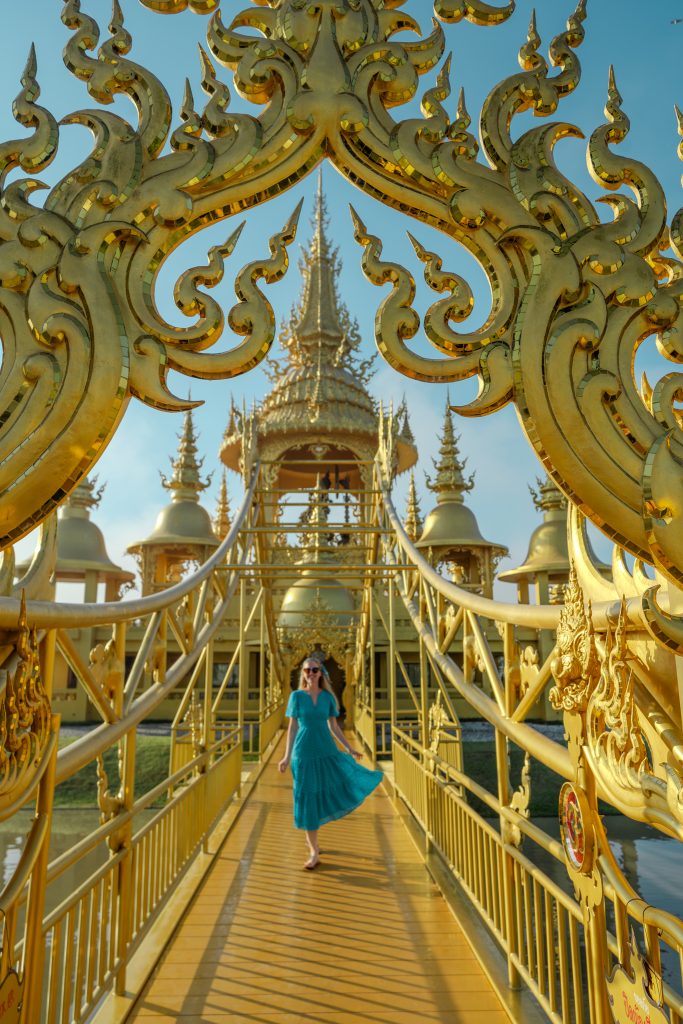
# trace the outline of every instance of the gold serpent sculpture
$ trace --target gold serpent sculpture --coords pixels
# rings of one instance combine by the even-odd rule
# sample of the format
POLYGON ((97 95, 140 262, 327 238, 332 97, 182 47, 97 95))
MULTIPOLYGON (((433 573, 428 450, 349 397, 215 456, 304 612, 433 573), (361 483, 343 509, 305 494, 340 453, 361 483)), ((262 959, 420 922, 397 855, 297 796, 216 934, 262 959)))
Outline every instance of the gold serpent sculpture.
MULTIPOLYGON (((634 355, 645 339, 655 335, 660 352, 673 362, 683 361, 680 321, 683 248, 683 213, 668 221, 663 189, 649 168, 614 151, 630 128, 611 72, 605 118, 588 139, 588 166, 614 216, 604 224, 591 200, 558 169, 553 155, 559 139, 582 136, 572 124, 550 121, 514 137, 513 118, 527 110, 547 118, 578 85, 587 0, 581 0, 544 58, 534 19, 519 53, 520 70, 494 87, 482 106, 477 143, 462 92, 452 120, 446 108, 451 89, 443 23, 463 20, 494 26, 512 14, 514 3, 491 5, 473 0, 434 0, 432 28, 426 34, 396 0, 257 0, 227 20, 218 0, 140 0, 164 15, 189 10, 209 16, 199 67, 206 104, 199 110, 188 82, 177 128, 164 85, 128 56, 132 44, 117 0, 105 42, 93 18, 81 12, 79 0, 65 0, 61 17, 72 33, 64 61, 101 105, 124 93, 137 108, 136 126, 109 111, 80 111, 63 120, 87 126, 95 139, 91 155, 51 190, 42 209, 32 205, 35 177, 4 183, 17 165, 31 176, 46 167, 57 150, 59 125, 38 102, 35 59, 30 56, 14 108, 16 119, 34 130, 29 139, 2 146, 0 282, 3 290, 0 330, 5 348, 0 405, 3 459, 0 471, 3 542, 10 542, 38 523, 90 467, 115 429, 130 395, 169 410, 184 407, 165 387, 168 369, 200 377, 230 376, 247 370, 266 354, 273 337, 272 310, 254 282, 284 274, 296 215, 271 244, 271 259, 242 270, 236 285, 239 301, 227 318, 231 329, 247 339, 224 354, 207 352, 224 328, 221 307, 199 288, 217 283, 237 235, 210 253, 208 267, 187 271, 176 287, 176 303, 197 322, 184 331, 164 323, 154 303, 154 280, 166 257, 200 227, 268 200, 303 178, 325 157, 369 195, 441 231, 473 255, 487 275, 492 296, 489 314, 480 330, 462 328, 475 303, 464 278, 444 270, 440 256, 411 239, 436 298, 421 325, 438 354, 425 358, 406 344, 420 329, 413 278, 405 267, 382 259, 382 242, 353 214, 368 280, 393 286, 375 316, 377 344, 389 363, 406 375, 433 382, 479 378, 479 394, 460 414, 479 417, 513 401, 528 439, 552 476, 583 513, 619 544, 678 584, 683 580, 683 441, 679 408, 683 378, 674 372, 639 389, 633 374, 634 355), (217 73, 217 64, 232 69, 237 93, 263 108, 258 117, 230 110, 230 89, 217 73), (421 116, 397 120, 391 111, 416 97, 420 77, 432 70, 437 77, 421 98, 421 116)), ((649 594, 644 604, 664 639, 676 629, 649 594)))

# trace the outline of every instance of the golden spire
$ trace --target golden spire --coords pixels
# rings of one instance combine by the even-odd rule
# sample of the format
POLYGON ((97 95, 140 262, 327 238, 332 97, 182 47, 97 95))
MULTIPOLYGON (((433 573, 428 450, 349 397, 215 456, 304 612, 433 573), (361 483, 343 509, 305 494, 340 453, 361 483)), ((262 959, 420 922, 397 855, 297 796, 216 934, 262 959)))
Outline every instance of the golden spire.
POLYGON ((87 477, 83 478, 79 484, 67 498, 59 511, 59 518, 73 518, 90 519, 90 510, 97 507, 100 503, 105 487, 104 484, 96 491, 97 480, 96 476, 91 479, 87 477))
POLYGON ((320 561, 321 555, 329 551, 330 547, 328 539, 321 531, 327 525, 329 514, 329 504, 327 500, 326 492, 322 486, 320 475, 318 474, 315 488, 311 493, 309 506, 306 516, 306 524, 312 528, 312 532, 305 536, 302 545, 306 560, 316 562, 320 561))
POLYGON ((398 417, 402 417, 402 423, 399 434, 400 439, 411 445, 415 446, 415 438, 412 431, 409 420, 409 414, 406 399, 404 394, 402 401, 397 414, 398 417))
POLYGON ((448 398, 447 397, 443 429, 440 441, 440 458, 438 463, 433 459, 437 475, 433 482, 427 476, 427 486, 437 494, 437 504, 449 501, 464 502, 463 494, 473 488, 474 473, 466 480, 462 472, 467 460, 459 460, 459 453, 453 429, 452 417, 448 398))
POLYGON ((222 476, 215 514, 213 522, 215 535, 222 541, 227 535, 230 527, 230 506, 227 487, 227 477, 224 469, 222 476))
POLYGON ((546 474, 545 481, 537 477, 538 492, 529 484, 529 490, 536 509, 544 513, 563 511, 567 509, 567 499, 563 493, 559 490, 552 479, 546 474))
POLYGON ((345 333, 340 320, 339 301, 335 282, 339 269, 337 251, 331 248, 327 236, 328 217, 323 190, 322 171, 319 172, 316 205, 313 221, 314 230, 309 252, 304 255, 301 266, 304 283, 303 293, 296 326, 296 334, 300 345, 307 349, 326 348, 336 352, 343 340, 345 333))
POLYGON ((162 486, 173 493, 173 502, 182 501, 199 501, 199 494, 210 485, 212 473, 203 482, 199 474, 205 459, 196 457, 197 447, 192 414, 192 410, 188 409, 185 414, 183 432, 179 435, 179 444, 177 458, 171 461, 173 472, 169 480, 161 473, 162 486))
POLYGON ((413 542, 416 542, 422 531, 423 523, 415 486, 414 472, 411 469, 408 498, 404 523, 405 528, 408 535, 413 542))

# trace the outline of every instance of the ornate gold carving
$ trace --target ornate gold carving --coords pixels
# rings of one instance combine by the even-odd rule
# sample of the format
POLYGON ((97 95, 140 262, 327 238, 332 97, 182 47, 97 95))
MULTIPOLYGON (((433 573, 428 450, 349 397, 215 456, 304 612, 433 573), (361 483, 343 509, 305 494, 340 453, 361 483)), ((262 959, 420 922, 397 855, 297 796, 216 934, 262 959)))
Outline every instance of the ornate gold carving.
POLYGON ((81 13, 79 0, 67 0, 61 18, 74 33, 64 52, 67 65, 100 103, 109 103, 116 92, 128 95, 138 112, 136 128, 111 112, 80 111, 63 120, 85 126, 95 138, 92 155, 51 190, 43 208, 32 205, 31 194, 42 184, 33 178, 6 185, 6 175, 17 166, 33 174, 47 166, 57 151, 59 129, 52 115, 38 104, 35 54, 29 57, 14 115, 34 132, 27 140, 3 144, 0 162, 0 186, 3 190, 3 237, 0 282, 7 296, 8 317, 3 333, 7 369, 1 387, 3 470, 0 476, 3 512, 0 533, 4 543, 21 536, 43 519, 84 476, 113 434, 131 395, 164 410, 186 408, 188 403, 171 395, 165 383, 169 369, 205 378, 232 376, 256 364, 268 351, 276 331, 272 310, 256 282, 278 280, 288 267, 287 247, 295 235, 297 213, 271 242, 269 259, 251 262, 236 278, 237 303, 227 316, 232 331, 245 338, 235 349, 215 355, 203 351, 219 338, 225 322, 221 307, 197 286, 212 287, 222 279, 224 258, 232 252, 240 230, 234 231, 225 245, 212 248, 207 267, 186 271, 175 286, 178 308, 197 319, 192 328, 180 329, 164 323, 157 310, 150 285, 167 255, 207 218, 197 207, 197 184, 216 169, 216 156, 193 112, 190 94, 180 114, 183 124, 171 135, 172 154, 159 156, 171 126, 171 106, 159 80, 127 57, 132 45, 116 1, 109 36, 91 57, 100 35, 95 20, 81 13))
MULTIPOLYGON (((610 198, 615 222, 603 225, 589 199, 556 168, 553 150, 559 139, 580 133, 563 123, 537 126, 515 139, 513 119, 527 109, 548 116, 579 83, 585 2, 581 1, 544 59, 534 22, 519 53, 521 70, 493 88, 480 111, 480 131, 487 167, 480 159, 463 96, 452 121, 445 107, 450 91, 448 60, 422 98, 422 117, 394 120, 390 110, 415 98, 419 76, 436 68, 445 48, 444 30, 437 21, 424 35, 416 21, 382 0, 283 0, 275 9, 255 1, 226 24, 217 0, 145 0, 150 8, 169 15, 187 9, 210 15, 201 64, 202 105, 188 87, 175 127, 169 97, 157 78, 130 58, 132 42, 116 2, 106 40, 76 0, 66 0, 62 18, 73 33, 64 53, 67 65, 101 105, 126 94, 137 112, 134 126, 110 111, 79 111, 64 120, 85 126, 95 138, 92 154, 51 190, 43 208, 33 204, 34 177, 5 186, 0 281, 11 301, 5 340, 8 372, 3 384, 5 477, 0 476, 6 541, 19 536, 50 510, 87 470, 112 435, 131 394, 165 409, 186 406, 164 386, 168 368, 201 377, 232 376, 263 358, 273 338, 272 310, 254 282, 283 274, 296 217, 271 245, 272 259, 245 267, 236 284, 239 302, 228 315, 230 327, 248 339, 226 354, 208 355, 224 325, 220 306, 200 289, 217 283, 239 232, 209 254, 208 266, 182 273, 175 290, 178 306, 197 321, 184 331, 162 322, 151 288, 167 256, 193 231, 280 193, 326 156, 368 193, 432 225, 473 253, 489 276, 494 301, 480 331, 455 330, 473 311, 472 290, 416 239, 412 242, 436 299, 424 317, 424 329, 441 356, 427 360, 406 347, 419 328, 412 277, 398 264, 381 260, 381 243, 355 218, 366 273, 372 281, 393 285, 377 316, 377 344, 390 363, 411 376, 431 380, 480 378, 480 395, 460 412, 475 416, 514 401, 531 442, 559 485, 611 536, 676 580, 683 580, 683 434, 673 404, 680 388, 674 374, 640 393, 631 376, 632 355, 645 337, 654 332, 665 355, 680 362, 678 263, 682 251, 679 213, 668 230, 662 188, 646 166, 614 154, 629 128, 613 75, 609 75, 606 121, 589 139, 589 165, 596 182, 612 192, 625 185, 633 195, 610 198), (220 78, 214 61, 233 69, 235 89, 266 109, 258 116, 229 112, 230 89, 220 78), (660 257, 670 234, 676 258, 660 257)), ((34 176, 48 165, 58 148, 59 126, 39 101, 34 53, 30 54, 14 113, 32 132, 27 139, 3 144, 0 185, 16 166, 34 176)), ((514 7, 475 0, 434 0, 433 13, 444 22, 499 23, 514 7)), ((243 468, 248 473, 253 451, 245 436, 243 468)))
POLYGON ((538 651, 533 646, 527 645, 520 654, 519 665, 519 685, 520 695, 523 696, 538 677, 540 673, 539 656, 538 651))
MULTIPOLYGON (((97 765, 97 801, 100 812, 100 820, 102 824, 108 821, 119 813, 123 805, 123 800, 120 789, 115 795, 110 791, 108 775, 105 769, 103 757, 98 754, 96 763, 97 765)), ((120 783, 120 759, 119 761, 119 785, 120 783)), ((119 748, 119 758, 121 757, 119 748)))
MULTIPOLYGON (((418 146, 405 143, 401 128, 396 134, 399 164, 412 167, 412 186, 431 192, 431 217, 420 195, 411 202, 411 213, 429 220, 474 253, 489 277, 494 303, 482 330, 458 333, 453 325, 466 320, 473 306, 469 285, 456 274, 442 271, 441 259, 410 236, 430 289, 444 294, 424 315, 423 328, 442 358, 421 357, 406 346, 420 329, 412 275, 398 263, 382 260, 382 244, 353 211, 356 240, 363 246, 362 268, 371 283, 393 285, 377 312, 377 346, 392 366, 417 379, 451 381, 479 376, 479 397, 458 412, 480 416, 514 400, 529 439, 555 480, 609 536, 677 581, 683 579, 683 489, 680 483, 683 449, 680 419, 671 409, 681 386, 675 373, 661 382, 655 398, 645 401, 617 353, 638 348, 644 336, 657 333, 661 351, 680 362, 678 262, 657 256, 668 240, 663 189, 643 164, 617 157, 610 148, 626 136, 629 126, 612 73, 609 82, 605 125, 594 131, 589 144, 589 165, 596 182, 612 191, 625 184, 635 196, 611 198, 615 223, 604 226, 590 202, 555 166, 553 151, 558 139, 580 133, 568 124, 534 127, 515 141, 510 126, 515 115, 531 107, 538 116, 553 113, 561 99, 579 83, 580 67, 574 51, 583 39, 584 2, 550 46, 550 57, 558 72, 551 77, 534 23, 520 52, 521 71, 492 90, 481 112, 481 132, 490 169, 477 162, 474 145, 450 142, 455 125, 424 120, 418 146)), ((455 136, 464 140, 468 122, 462 112, 455 136)), ((440 80, 443 95, 448 93, 447 65, 440 80)), ((679 214, 671 225, 675 246, 678 235, 679 214)))
POLYGON ((572 714, 585 713, 586 737, 595 758, 605 757, 612 772, 624 786, 632 785, 634 776, 649 767, 647 753, 638 722, 633 689, 633 673, 627 663, 629 656, 626 640, 626 616, 625 601, 621 605, 615 634, 608 628, 602 652, 598 653, 595 631, 591 620, 590 609, 586 612, 582 593, 573 570, 570 577, 567 603, 561 615, 557 641, 559 653, 552 666, 557 685, 549 694, 554 706, 572 714))
POLYGON ((573 871, 586 876, 592 875, 594 864, 594 838, 590 808, 585 794, 582 789, 569 782, 565 782, 561 789, 559 799, 559 814, 561 838, 569 868, 573 871))
POLYGON ((626 662, 629 656, 626 641, 626 618, 625 605, 622 601, 615 634, 608 630, 606 638, 599 681, 589 700, 587 720, 588 739, 596 756, 605 756, 613 773, 624 787, 632 784, 633 778, 649 768, 648 756, 638 719, 634 698, 634 681, 633 672, 626 662))
POLYGON ((557 635, 557 654, 552 663, 552 672, 556 685, 550 690, 549 698, 553 707, 572 713, 585 711, 590 694, 595 687, 600 673, 600 662, 595 643, 595 634, 591 618, 590 603, 587 611, 584 601, 583 593, 578 584, 575 570, 572 566, 566 593, 565 604, 561 612, 557 635))
POLYGON ((25 599, 22 595, 18 630, 14 637, 6 637, 15 648, 2 673, 4 677, 4 691, 0 699, 0 797, 11 795, 16 799, 21 791, 30 781, 45 752, 50 737, 51 707, 43 685, 40 668, 36 630, 28 628, 25 599))
POLYGON ((266 709, 277 707, 282 701, 282 686, 279 678, 274 669, 272 663, 269 664, 265 697, 266 709))
POLYGON ((292 667, 297 664, 314 649, 318 649, 327 657, 331 658, 339 664, 344 665, 349 654, 354 648, 357 633, 352 625, 345 631, 328 631, 326 627, 330 624, 330 618, 317 623, 314 621, 309 625, 297 627, 278 627, 277 631, 285 660, 292 667))
MULTIPOLYGON (((137 116, 133 125, 111 111, 85 110, 68 115, 63 122, 87 127, 94 139, 93 152, 52 189, 43 207, 32 204, 32 192, 43 184, 32 177, 5 187, 1 285, 13 298, 3 339, 10 359, 0 401, 5 414, 2 442, 6 452, 2 532, 6 542, 23 534, 49 511, 92 465, 116 428, 131 394, 160 408, 183 408, 188 404, 169 393, 164 382, 169 369, 200 377, 232 376, 249 368, 266 355, 274 332, 272 312, 256 282, 276 280, 285 270, 296 218, 272 241, 271 259, 251 264, 236 279, 239 302, 227 316, 231 329, 247 339, 231 351, 214 355, 204 351, 220 337, 224 319, 221 308, 200 288, 217 284, 240 229, 211 251, 207 267, 188 270, 179 279, 174 293, 181 311, 197 319, 183 330, 164 323, 154 302, 153 285, 166 258, 192 232, 277 194, 306 174, 326 153, 350 176, 366 182, 373 162, 380 174, 392 131, 381 110, 413 98, 419 76, 434 67, 444 49, 444 32, 438 24, 427 37, 398 43, 392 37, 401 30, 420 31, 415 21, 375 0, 344 0, 332 10, 313 1, 287 0, 276 10, 254 5, 224 25, 217 0, 188 0, 193 11, 212 14, 207 31, 208 52, 201 50, 201 85, 207 100, 198 105, 188 85, 176 125, 168 95, 160 80, 130 57, 132 42, 117 1, 103 42, 95 19, 81 12, 79 0, 66 0, 61 17, 73 34, 64 51, 67 66, 100 105, 119 94, 130 98, 137 116), (235 70, 235 87, 251 101, 268 106, 260 117, 229 112, 230 91, 218 74, 213 59, 235 70)), ((14 110, 18 120, 33 130, 27 139, 5 143, 0 161, 1 184, 15 166, 35 176, 57 153, 60 126, 39 102, 35 56, 31 53, 14 110)), ((498 9, 486 3, 439 0, 434 11, 442 20, 494 23, 509 15, 512 5, 498 9)), ((431 117, 430 138, 443 123, 440 88, 426 102, 431 117)), ((187 0, 148 0, 151 8, 169 15, 187 8, 187 0)))
POLYGON ((116 693, 121 690, 123 683, 123 666, 116 653, 115 642, 113 638, 105 644, 99 643, 90 651, 90 669, 97 682, 113 701, 116 693))
POLYGON ((434 754, 438 754, 444 728, 448 723, 448 715, 446 710, 442 704, 442 696, 440 690, 437 694, 436 699, 429 708, 428 717, 428 727, 430 742, 429 750, 434 754))
MULTIPOLYGON (((525 752, 519 786, 512 795, 509 805, 510 809, 521 817, 528 819, 530 815, 531 781, 531 765, 529 752, 525 752)), ((513 845, 518 848, 522 847, 523 834, 518 825, 504 818, 503 833, 504 841, 513 845)))
POLYGON ((202 709, 199 699, 195 690, 193 690, 189 706, 184 716, 182 724, 185 730, 189 730, 189 738, 191 745, 193 758, 197 757, 201 751, 202 726, 203 722, 202 709))

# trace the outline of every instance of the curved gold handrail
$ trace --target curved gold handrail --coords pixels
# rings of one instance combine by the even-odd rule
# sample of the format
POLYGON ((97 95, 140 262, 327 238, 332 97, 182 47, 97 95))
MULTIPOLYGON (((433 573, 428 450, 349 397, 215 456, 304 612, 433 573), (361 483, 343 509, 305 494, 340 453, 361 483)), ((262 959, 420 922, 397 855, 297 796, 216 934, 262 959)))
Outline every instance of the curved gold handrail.
MULTIPOLYGON (((119 623, 144 616, 171 606, 194 589, 216 569, 220 567, 228 550, 233 546, 249 512, 252 502, 258 476, 258 465, 255 465, 250 483, 238 512, 227 535, 209 559, 191 576, 177 584, 156 594, 128 601, 105 602, 94 604, 28 601, 26 605, 28 626, 40 628, 87 628, 98 625, 119 623)), ((19 598, 0 598, 0 628, 15 628, 19 619, 20 603, 19 598)))
POLYGON ((515 722, 501 711, 495 700, 489 697, 478 687, 467 682, 462 671, 448 655, 439 650, 438 644, 432 632, 421 620, 415 602, 401 597, 417 634, 423 641, 432 661, 472 708, 498 730, 564 779, 571 779, 573 775, 572 763, 566 747, 545 736, 533 727, 521 722, 515 722))
MULTIPOLYGON (((385 512, 403 553, 415 567, 426 582, 453 604, 490 620, 539 629, 557 630, 562 606, 556 605, 520 605, 487 598, 472 593, 445 579, 436 570, 411 542, 398 516, 391 500, 391 492, 381 468, 377 465, 379 483, 385 512)), ((619 616, 620 604, 616 601, 599 603, 592 606, 593 625, 598 629, 604 629, 615 624, 619 616)), ((626 615, 631 624, 645 627, 645 620, 640 597, 634 597, 626 600, 626 615)), ((661 606, 665 611, 667 598, 663 593, 661 597, 661 606)))
POLYGON ((163 683, 155 684, 147 690, 131 705, 130 710, 115 722, 105 722, 58 753, 57 759, 56 784, 71 776, 119 740, 151 713, 186 676, 189 670, 201 656, 203 649, 220 627, 222 618, 236 590, 238 576, 235 572, 232 583, 211 621, 206 623, 197 636, 195 645, 192 651, 177 660, 167 673, 163 683))

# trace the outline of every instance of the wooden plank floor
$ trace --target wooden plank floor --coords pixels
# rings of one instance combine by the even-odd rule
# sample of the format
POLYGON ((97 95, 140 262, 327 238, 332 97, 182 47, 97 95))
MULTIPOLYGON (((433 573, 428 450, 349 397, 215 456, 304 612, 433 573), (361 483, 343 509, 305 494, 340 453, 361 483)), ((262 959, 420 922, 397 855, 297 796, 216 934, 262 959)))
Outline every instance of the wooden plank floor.
POLYGON ((413 1024, 417 1021, 450 1024, 503 1024, 509 1020, 442 897, 431 881, 406 830, 381 788, 354 814, 321 830, 322 863, 313 873, 301 869, 306 855, 304 836, 292 828, 291 776, 278 774, 275 757, 263 774, 130 1019, 142 1024, 298 1024, 413 1024))

